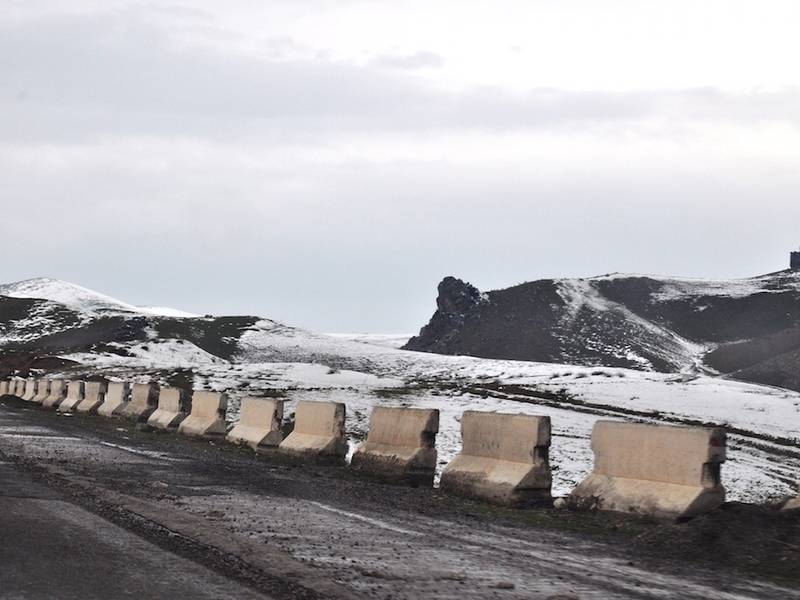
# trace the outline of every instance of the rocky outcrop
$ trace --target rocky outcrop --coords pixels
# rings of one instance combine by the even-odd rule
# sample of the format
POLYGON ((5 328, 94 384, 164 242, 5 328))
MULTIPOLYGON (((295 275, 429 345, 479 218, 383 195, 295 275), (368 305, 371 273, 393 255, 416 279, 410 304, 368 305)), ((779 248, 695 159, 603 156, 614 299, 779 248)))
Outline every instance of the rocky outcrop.
POLYGON ((800 272, 790 270, 742 280, 695 280, 617 275, 584 279, 540 280, 482 294, 475 286, 450 276, 439 285, 436 311, 427 325, 404 347, 411 350, 481 357, 624 367, 665 372, 705 371, 732 374, 743 379, 800 389, 798 362, 800 355, 800 272))

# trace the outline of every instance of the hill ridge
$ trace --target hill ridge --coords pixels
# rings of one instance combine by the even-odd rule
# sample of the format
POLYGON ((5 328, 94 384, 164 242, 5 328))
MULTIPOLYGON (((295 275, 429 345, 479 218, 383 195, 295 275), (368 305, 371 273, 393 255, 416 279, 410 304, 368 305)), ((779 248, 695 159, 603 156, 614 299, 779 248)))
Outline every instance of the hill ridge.
POLYGON ((800 382, 788 372, 799 365, 790 363, 776 369, 775 358, 797 351, 800 358, 800 271, 784 270, 775 273, 735 279, 703 279, 615 273, 583 278, 541 279, 487 292, 449 275, 438 286, 437 309, 427 324, 403 348, 410 350, 503 359, 569 363, 587 366, 609 366, 666 372, 737 373, 749 380, 796 389, 800 382), (769 363, 769 374, 760 372, 760 366, 769 363))

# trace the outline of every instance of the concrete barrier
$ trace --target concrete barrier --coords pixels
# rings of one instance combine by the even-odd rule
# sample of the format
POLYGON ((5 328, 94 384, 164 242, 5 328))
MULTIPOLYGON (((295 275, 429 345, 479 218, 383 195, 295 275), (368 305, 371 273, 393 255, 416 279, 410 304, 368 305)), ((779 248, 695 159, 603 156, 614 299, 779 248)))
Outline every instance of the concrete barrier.
POLYGON ((83 399, 84 395, 84 382, 77 380, 69 380, 67 383, 67 396, 59 405, 57 409, 60 412, 72 412, 83 399))
POLYGON ((50 380, 42 378, 38 380, 38 384, 36 394, 31 401, 37 404, 42 404, 48 396, 50 392, 50 380))
POLYGON ((150 415, 156 410, 157 400, 157 389, 154 385, 137 383, 133 385, 129 401, 121 410, 121 415, 126 418, 139 422, 146 422, 150 415))
POLYGON ((28 378, 24 383, 24 389, 21 398, 26 401, 31 402, 36 395, 38 386, 38 381, 34 378, 28 378))
POLYGON ((183 389, 169 387, 165 387, 160 389, 157 409, 151 414, 146 423, 155 428, 163 430, 171 430, 176 429, 187 416, 185 409, 187 402, 186 393, 183 389))
POLYGON ((66 397, 66 382, 62 379, 57 379, 53 380, 50 380, 50 390, 48 395, 42 403, 42 407, 47 409, 56 408, 61 404, 66 397))
POLYGON ((255 450, 278 447, 283 438, 281 429, 284 401, 280 400, 264 398, 244 397, 241 403, 239 421, 226 437, 227 441, 237 444, 246 444, 255 450))
POLYGON ((0 381, 0 396, 3 396, 8 395, 9 391, 9 381, 7 380, 4 380, 0 381))
POLYGON ((573 506, 681 518, 688 518, 712 510, 725 502, 725 491, 720 482, 720 468, 726 457, 726 436, 724 430, 693 427, 678 427, 607 421, 598 421, 592 431, 592 447, 595 457, 593 472, 571 493, 569 501, 573 506))
POLYGON ((15 379, 15 385, 13 395, 21 399, 24 394, 25 390, 26 380, 24 379, 15 379))
POLYGON ((225 436, 227 428, 225 418, 227 407, 227 396, 223 393, 200 391, 196 391, 192 393, 191 404, 191 411, 188 417, 178 425, 178 432, 190 436, 207 437, 225 436))
POLYGON ((442 490, 462 496, 481 499, 497 504, 511 506, 525 506, 550 502, 552 481, 549 460, 549 449, 551 442, 551 425, 549 417, 532 415, 466 411, 461 418, 462 450, 444 469, 440 484, 442 490))
POLYGON ((338 460, 343 460, 348 450, 348 445, 345 433, 345 405, 341 403, 300 401, 296 406, 294 428, 291 434, 279 444, 279 451, 288 455, 302 457, 309 457, 338 460))
POLYGON ((790 499, 786 502, 782 508, 784 510, 796 510, 800 509, 800 496, 790 499))
POLYGON ((366 474, 399 483, 407 483, 413 485, 432 486, 437 462, 437 452, 435 448, 435 441, 439 426, 439 410, 433 409, 374 407, 370 417, 367 439, 354 453, 351 463, 353 468, 366 474))
POLYGON ((110 382, 108 384, 104 400, 97 410, 98 414, 105 417, 114 417, 121 416, 122 412, 128 401, 130 392, 129 384, 126 382, 110 382))
POLYGON ((84 398, 76 407, 77 412, 86 413, 96 413, 98 409, 104 402, 107 386, 106 381, 91 381, 85 383, 84 398))

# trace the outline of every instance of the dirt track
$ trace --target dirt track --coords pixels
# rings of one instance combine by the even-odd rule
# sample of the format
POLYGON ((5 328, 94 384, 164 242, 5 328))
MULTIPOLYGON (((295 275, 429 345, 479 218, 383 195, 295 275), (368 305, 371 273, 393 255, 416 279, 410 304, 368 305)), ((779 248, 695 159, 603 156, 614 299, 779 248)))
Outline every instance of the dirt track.
POLYGON ((0 457, 78 505, 173 553, 237 583, 276 598, 544 598, 569 593, 581 598, 800 598, 800 582, 796 575, 800 548, 782 540, 758 540, 763 556, 778 555, 742 570, 735 560, 714 562, 714 555, 730 551, 730 530, 743 515, 761 527, 774 527, 796 541, 800 517, 729 507, 711 519, 680 526, 621 516, 562 512, 498 510, 483 504, 451 498, 434 490, 413 490, 360 480, 343 468, 289 463, 275 456, 260 456, 224 443, 194 441, 175 435, 137 431, 131 423, 89 416, 62 416, 8 397, 0 401, 0 457), (710 562, 679 559, 690 554, 685 540, 710 562), (716 541, 707 539, 716 518, 716 541), (764 576, 783 577, 782 583, 769 583, 764 576), (790 562, 772 571, 768 562, 790 562))

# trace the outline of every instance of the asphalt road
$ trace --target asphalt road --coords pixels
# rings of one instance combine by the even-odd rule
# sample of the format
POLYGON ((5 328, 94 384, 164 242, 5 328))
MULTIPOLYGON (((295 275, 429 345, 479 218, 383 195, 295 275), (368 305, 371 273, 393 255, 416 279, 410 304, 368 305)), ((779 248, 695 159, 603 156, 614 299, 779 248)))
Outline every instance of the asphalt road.
MULTIPOLYGON (((415 490, 364 481, 343 468, 298 464, 216 442, 195 441, 177 435, 139 431, 131 423, 94 416, 64 416, 6 397, 0 405, 0 598, 182 598, 277 598, 475 599, 624 598, 741 599, 800 598, 800 590, 686 562, 655 559, 594 536, 537 525, 536 519, 555 519, 551 511, 508 516, 484 505, 456 500, 433 490, 415 490)), ((618 521, 621 529, 638 524, 618 521)))
POLYGON ((256 599, 268 598, 192 561, 175 555, 68 501, 57 491, 36 483, 27 475, 8 463, 0 463, 0 594, 1 598, 78 600, 120 598, 151 598, 155 599, 194 598, 207 599, 229 597, 256 599))

